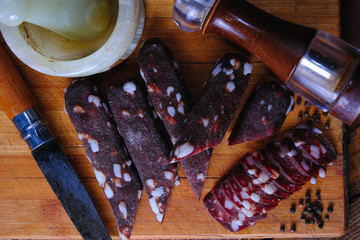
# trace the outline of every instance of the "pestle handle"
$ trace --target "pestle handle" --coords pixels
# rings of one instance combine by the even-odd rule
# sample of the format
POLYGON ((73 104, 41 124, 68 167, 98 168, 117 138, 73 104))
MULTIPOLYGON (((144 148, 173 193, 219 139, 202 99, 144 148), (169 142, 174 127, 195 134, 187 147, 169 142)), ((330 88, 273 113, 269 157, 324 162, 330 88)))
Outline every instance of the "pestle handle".
POLYGON ((0 105, 7 115, 11 120, 13 119, 21 113, 30 108, 35 106, 35 101, 22 77, 16 68, 11 59, 3 47, 0 44, 0 105))
POLYGON ((235 43, 254 55, 272 70, 283 82, 287 82, 292 71, 308 48, 315 35, 317 30, 309 27, 302 26, 288 22, 274 16, 258 8, 246 1, 242 0, 218 0, 208 15, 203 26, 203 34, 211 33, 215 33, 235 43))

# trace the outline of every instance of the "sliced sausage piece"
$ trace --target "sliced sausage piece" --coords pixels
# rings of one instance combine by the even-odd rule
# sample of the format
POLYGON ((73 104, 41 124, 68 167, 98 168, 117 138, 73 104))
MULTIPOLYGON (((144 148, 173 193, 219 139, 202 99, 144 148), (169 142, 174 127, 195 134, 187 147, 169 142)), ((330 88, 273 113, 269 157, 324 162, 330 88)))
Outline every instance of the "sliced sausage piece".
POLYGON ((275 135, 281 128, 287 116, 287 115, 294 103, 294 99, 292 95, 275 81, 270 81, 262 84, 252 93, 249 99, 246 103, 238 118, 230 136, 228 140, 228 145, 233 145, 264 138, 275 135))
POLYGON ((159 222, 162 222, 165 213, 177 178, 178 168, 178 164, 168 164, 168 159, 171 147, 171 143, 167 140, 166 133, 162 128, 153 109, 150 107, 148 98, 142 85, 133 80, 129 79, 120 83, 119 85, 114 85, 109 88, 108 95, 110 106, 118 127, 118 131, 124 139, 124 141, 135 164, 149 199, 150 205, 159 222))
POLYGON ((268 174, 272 176, 277 184, 279 184, 282 188, 291 193, 292 193, 302 188, 298 185, 289 180, 285 175, 283 170, 273 164, 272 161, 265 157, 265 151, 260 151, 264 157, 257 158, 257 161, 254 161, 254 162, 258 168, 259 167, 262 171, 268 172, 268 174))
POLYGON ((254 192, 260 196, 262 202, 268 205, 272 205, 274 206, 278 204, 278 203, 282 198, 277 195, 273 194, 269 194, 267 193, 263 190, 264 186, 260 183, 256 182, 256 180, 254 184, 254 178, 252 178, 249 174, 243 167, 240 163, 235 168, 232 175, 234 177, 235 181, 239 183, 240 186, 246 186, 246 184, 250 187, 251 187, 255 188, 254 192))
POLYGON ((203 201, 204 201, 205 208, 207 211, 214 219, 228 230, 233 232, 237 232, 249 226, 243 224, 243 222, 237 218, 234 217, 229 214, 220 204, 216 197, 211 190, 205 197, 203 201))
POLYGON ((188 116, 184 129, 180 137, 174 146, 171 155, 171 161, 176 162, 215 146, 221 142, 237 110, 240 100, 249 80, 252 66, 245 57, 235 54, 228 54, 218 61, 209 79, 205 84, 202 90, 200 98, 188 116))
POLYGON ((302 151, 296 147, 292 139, 287 137, 286 137, 281 140, 280 144, 280 148, 283 152, 287 153, 287 158, 289 158, 294 161, 295 161, 301 166, 302 170, 306 172, 309 176, 310 177, 315 176, 318 174, 319 168, 320 166, 313 162, 309 159, 305 157, 302 151))
POLYGON ((287 159, 285 154, 279 149, 280 143, 275 141, 270 141, 266 146, 265 152, 268 159, 272 159, 283 169, 286 174, 287 175, 291 177, 296 184, 301 185, 305 184, 305 182, 310 178, 307 176, 305 176, 298 171, 299 167, 301 170, 301 168, 296 162, 295 167, 293 163, 292 163, 287 159))
POLYGON ((112 118, 105 103, 101 99, 96 86, 86 79, 82 79, 73 82, 66 90, 65 97, 66 110, 83 144, 86 151, 86 155, 93 167, 96 178, 103 189, 114 213, 119 233, 122 239, 129 239, 134 223, 137 210, 142 192, 142 185, 134 164, 130 157, 123 141, 116 129, 114 120, 112 118))
MULTIPOLYGON (((158 115, 164 124, 164 125, 174 145, 182 133, 186 118, 186 114, 192 110, 194 103, 190 94, 186 87, 178 65, 175 61, 170 50, 166 46, 158 37, 146 40, 142 45, 138 57, 138 64, 140 69, 140 73, 143 78, 153 105, 158 115)), ((181 163, 186 176, 197 198, 200 199, 201 194, 205 181, 212 153, 212 148, 184 160, 181 163)))
MULTIPOLYGON (((231 213, 239 218, 244 218, 247 223, 253 218, 266 213, 265 207, 259 208, 259 204, 251 199, 250 195, 246 196, 242 199, 235 202, 233 199, 234 195, 229 181, 225 180, 225 181, 221 182, 214 191, 215 194, 224 208, 230 210, 231 213), (219 200, 223 199, 223 201, 219 200)), ((252 194, 250 191, 248 194, 252 194)))
POLYGON ((292 135, 292 138, 296 147, 303 151, 303 153, 315 163, 322 166, 326 165, 331 164, 336 161, 336 152, 332 144, 324 137, 319 129, 315 128, 311 129, 307 128, 297 128, 292 135))
POLYGON ((261 196, 255 192, 255 188, 250 189, 247 185, 245 186, 240 186, 233 176, 231 176, 225 180, 223 189, 224 191, 230 199, 234 199, 232 201, 240 207, 243 200, 246 200, 250 202, 255 210, 259 212, 267 211, 275 207, 277 205, 272 204, 268 204, 263 201, 262 200, 261 196))
POLYGON ((248 173, 253 180, 254 183, 261 186, 264 191, 269 194, 273 194, 277 196, 279 196, 279 198, 288 198, 290 194, 290 192, 286 190, 279 184, 274 180, 278 177, 265 170, 260 169, 255 162, 258 162, 265 158, 262 153, 258 151, 251 154, 246 154, 244 158, 240 161, 240 163, 248 173), (266 190, 265 187, 268 186, 268 188, 273 188, 270 190, 271 189, 266 190))
MULTIPOLYGON (((276 206, 280 200, 285 198, 294 192, 296 188, 300 188, 309 177, 314 178, 320 171, 316 166, 312 165, 313 170, 303 166, 298 162, 305 161, 310 162, 310 159, 304 159, 300 150, 292 151, 296 148, 293 142, 289 137, 285 137, 281 142, 271 142, 267 144, 265 154, 261 151, 245 154, 227 178, 214 187, 204 199, 214 198, 221 207, 222 211, 226 212, 229 216, 235 218, 236 227, 228 227, 234 222, 230 219, 226 220, 228 229, 235 232, 235 229, 242 229, 246 226, 252 226, 260 219, 266 216, 267 212, 276 206), (294 180, 300 182, 288 189, 282 186, 286 181, 292 185, 294 180), (282 180, 282 184, 273 182, 279 179, 281 173, 287 174, 287 177, 282 180), (240 217, 244 219, 239 222, 240 217), (278 190, 281 185, 281 191, 278 190), (276 169, 276 173, 272 170, 276 169), (307 172, 305 174, 299 172, 307 172)), ((299 132, 299 130, 295 133, 304 138, 311 137, 311 144, 329 143, 328 149, 322 148, 316 160, 328 158, 320 154, 327 154, 327 150, 333 147, 320 133, 315 131, 319 136, 317 136, 310 132, 299 132)), ((309 143, 305 142, 298 145, 305 146, 309 143)), ((308 129, 300 131, 313 131, 308 129)), ((205 203, 206 208, 211 207, 205 203)), ((306 146, 303 151, 307 151, 306 146)), ((212 214, 213 218, 217 215, 212 214)), ((294 136, 294 133, 289 136, 294 136)))

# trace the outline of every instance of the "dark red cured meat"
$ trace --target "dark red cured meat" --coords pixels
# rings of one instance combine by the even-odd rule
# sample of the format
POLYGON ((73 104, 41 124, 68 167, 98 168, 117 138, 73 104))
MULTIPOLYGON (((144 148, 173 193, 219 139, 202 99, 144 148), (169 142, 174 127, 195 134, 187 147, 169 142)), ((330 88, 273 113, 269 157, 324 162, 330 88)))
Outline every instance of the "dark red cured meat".
POLYGON ((249 226, 248 225, 244 225, 240 226, 235 222, 239 220, 238 219, 232 216, 221 206, 216 197, 213 193, 211 190, 205 197, 203 201, 205 206, 205 208, 208 212, 214 219, 228 230, 233 232, 237 232, 249 226))
MULTIPOLYGON (((261 211, 264 209, 267 211, 277 206, 279 200, 278 198, 269 200, 269 197, 268 199, 266 194, 266 197, 258 186, 254 186, 255 190, 251 190, 251 192, 255 193, 260 197, 260 201, 258 202, 253 202, 254 205, 255 203, 255 207, 261 211)), ((244 181, 237 175, 231 175, 228 179, 232 189, 236 194, 238 198, 241 198, 241 192, 243 187, 238 183, 244 181)))
POLYGON ((119 233, 122 239, 129 239, 134 223, 137 210, 142 192, 142 185, 134 164, 130 157, 123 141, 116 129, 114 121, 111 116, 106 105, 101 99, 96 86, 86 79, 82 79, 73 82, 66 90, 65 97, 66 110, 85 148, 87 157, 93 166, 96 177, 101 187, 103 188, 114 213, 119 233))
POLYGON ((267 211, 275 207, 278 204, 268 204, 264 202, 260 195, 258 195, 255 191, 255 187, 250 189, 250 188, 242 186, 240 186, 238 181, 236 181, 234 176, 229 176, 224 182, 223 190, 231 200, 232 198, 234 203, 241 207, 241 202, 239 201, 246 200, 247 200, 252 203, 253 209, 259 212, 267 211), (246 193, 250 196, 251 194, 252 196, 253 197, 247 198, 246 194, 242 193, 244 191, 244 187, 250 190, 246 193), (252 195, 254 193, 257 195, 252 195), (256 199, 257 197, 261 199, 256 199))
MULTIPOLYGON (((266 213, 267 209, 267 205, 262 204, 258 204, 260 203, 260 197, 258 197, 257 201, 255 201, 249 196, 255 193, 250 191, 248 192, 243 191, 245 189, 242 189, 242 194, 239 190, 237 193, 233 190, 231 185, 230 178, 228 178, 223 181, 220 184, 217 188, 220 188, 226 200, 230 201, 231 203, 236 205, 236 206, 235 210, 244 208, 253 211, 255 216, 266 213), (245 203, 243 202, 246 201, 245 203)), ((221 197, 218 196, 215 191, 216 196, 217 196, 219 200, 221 197)), ((226 208, 226 204, 222 204, 224 205, 225 209, 226 208)), ((232 205, 228 203, 227 205, 232 205)), ((242 209, 241 212, 243 212, 242 209)), ((254 194, 253 197, 255 196, 254 194)), ((245 215, 247 218, 246 214, 245 215)))
POLYGON ((287 198, 290 194, 290 192, 284 189, 280 184, 275 181, 275 176, 269 172, 265 169, 265 170, 260 169, 255 163, 260 161, 265 158, 261 152, 253 152, 255 153, 245 155, 240 162, 240 163, 248 173, 251 178, 252 176, 253 182, 257 183, 263 187, 265 186, 265 182, 266 182, 276 188, 276 190, 273 194, 280 197, 281 198, 287 198))
POLYGON ((293 140, 287 137, 286 137, 281 140, 280 144, 280 148, 283 152, 288 153, 286 158, 290 158, 298 162, 301 167, 309 176, 309 177, 318 175, 319 168, 320 166, 316 164, 309 159, 305 157, 302 151, 295 146, 293 140))
POLYGON ((219 202, 222 207, 232 216, 240 219, 239 214, 241 214, 242 215, 245 221, 245 215, 241 209, 243 207, 240 203, 240 207, 234 203, 231 199, 227 197, 225 193, 222 189, 220 185, 216 185, 212 190, 213 193, 219 202))
POLYGON ((255 189, 255 191, 254 192, 260 196, 262 202, 268 205, 277 205, 278 203, 281 199, 280 197, 274 194, 270 195, 266 193, 262 190, 262 186, 253 183, 253 179, 242 166, 241 164, 238 164, 232 174, 232 176, 236 182, 240 185, 240 187, 250 183, 255 189))
MULTIPOLYGON (((190 94, 187 89, 178 65, 175 61, 170 50, 158 37, 146 40, 142 45, 138 57, 138 63, 141 75, 145 82, 154 107, 158 115, 163 122, 173 144, 175 144, 182 132, 185 124, 186 114, 190 112, 193 107, 194 103, 190 94)), ((197 198, 200 199, 201 194, 205 181, 212 153, 212 148, 208 150, 183 160, 181 163, 186 176, 197 198)))
POLYGON ((265 152, 268 159, 272 158, 284 171, 289 176, 290 176, 297 185, 303 185, 309 178, 305 176, 298 172, 297 168, 301 167, 296 163, 297 167, 295 166, 286 158, 284 152, 283 154, 278 146, 281 144, 278 142, 270 141, 266 146, 265 152))
MULTIPOLYGON (((309 177, 299 173, 299 169, 304 172, 298 162, 306 161, 299 156, 302 154, 300 150, 287 154, 296 148, 291 138, 285 137, 280 143, 273 141, 267 144, 265 155, 260 151, 252 153, 248 153, 243 156, 227 178, 214 187, 206 197, 213 197, 222 210, 232 217, 238 218, 237 221, 241 218, 245 221, 241 221, 242 228, 246 225, 252 226, 270 210, 277 205, 282 198, 275 195, 276 191, 279 195, 280 193, 277 188, 273 187, 267 189, 263 187, 272 184, 275 186, 274 181, 278 179, 282 173, 289 175, 281 181, 283 185, 286 181, 294 186, 288 191, 284 189, 283 193, 288 196, 292 194, 296 189, 301 187, 311 176, 311 183, 317 174, 316 166, 312 165, 315 169, 313 170, 307 169, 309 177), (281 144, 285 154, 278 148, 281 144), (293 179, 299 183, 293 184, 293 179), (290 174, 295 177, 290 179, 290 174)), ((327 140, 322 136, 316 137, 315 134, 309 133, 305 136, 312 136, 311 143, 316 144, 323 139, 327 140)), ((324 146, 319 150, 319 155, 328 153, 324 146)), ((320 170, 325 167, 321 166, 319 172, 319 176, 324 177, 326 172, 320 170)), ((227 220, 227 225, 232 227, 231 231, 234 231, 233 225, 228 223, 235 223, 227 220)), ((213 211, 212 216, 216 218, 216 213, 213 211)), ((307 146, 305 142, 298 145, 307 146)), ((205 208, 210 207, 205 203, 205 208)), ((320 134, 318 129, 315 133, 320 134)), ((308 158, 305 160, 311 162, 308 158)), ((289 135, 294 137, 294 134, 289 135)))
POLYGON ((278 176, 275 180, 278 184, 282 186, 282 188, 291 193, 292 193, 301 189, 301 186, 295 184, 285 176, 284 177, 285 174, 283 170, 273 164, 272 161, 265 157, 265 151, 260 151, 264 157, 260 158, 257 158, 257 162, 256 160, 255 163, 262 171, 267 171, 269 175, 278 176))
POLYGON ((159 222, 162 222, 165 213, 177 178, 178 168, 178 164, 168 164, 168 157, 170 153, 171 144, 167 139, 166 133, 162 128, 153 109, 150 107, 147 95, 143 86, 138 83, 134 80, 129 79, 120 83, 121 84, 111 86, 108 91, 108 97, 111 109, 118 127, 118 130, 122 137, 136 166, 149 199, 150 205, 159 222))
POLYGON ((246 103, 237 120, 228 141, 227 141, 229 145, 233 145, 264 138, 275 135, 281 128, 287 116, 287 115, 294 103, 293 96, 275 81, 270 81, 262 84, 252 93, 249 99, 246 103))
POLYGON ((294 143, 299 149, 303 151, 304 155, 305 155, 315 163, 319 165, 325 166, 326 165, 331 164, 336 161, 336 152, 333 146, 321 133, 321 131, 315 128, 313 129, 303 128, 299 128, 294 131, 292 138, 294 143))
POLYGON ((288 198, 289 196, 289 192, 279 187, 277 183, 274 183, 274 179, 271 179, 270 176, 266 176, 265 174, 260 175, 259 169, 255 168, 256 169, 252 168, 251 167, 248 163, 247 158, 252 157, 252 154, 246 154, 244 158, 239 162, 248 174, 252 180, 254 184, 260 186, 261 188, 265 194, 275 196, 280 199, 288 198), (266 185, 265 182, 260 178, 262 178, 266 179, 266 185), (266 186, 268 190, 265 190, 265 188, 266 186))
POLYGON ((252 67, 243 56, 235 54, 228 54, 218 61, 213 71, 211 76, 202 89, 201 96, 191 112, 189 114, 182 134, 174 146, 171 155, 171 161, 176 162, 215 146, 221 142, 235 114, 240 102, 243 93, 247 85, 252 67))

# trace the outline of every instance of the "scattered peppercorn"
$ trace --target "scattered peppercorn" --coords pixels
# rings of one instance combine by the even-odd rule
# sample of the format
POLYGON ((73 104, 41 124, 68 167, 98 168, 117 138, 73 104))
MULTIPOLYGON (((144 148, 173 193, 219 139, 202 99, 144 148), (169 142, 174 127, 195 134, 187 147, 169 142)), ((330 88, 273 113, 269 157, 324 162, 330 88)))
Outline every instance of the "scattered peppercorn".
POLYGON ((304 116, 307 117, 309 116, 309 112, 305 111, 307 112, 304 112, 304 116))
MULTIPOLYGON (((305 193, 305 198, 308 200, 311 198, 311 194, 310 191, 307 191, 306 195, 305 193)), ((307 202, 308 202, 309 201, 307 201, 307 202)))
POLYGON ((281 225, 280 230, 280 232, 284 232, 285 230, 285 225, 281 225))
POLYGON ((292 213, 295 213, 296 211, 296 209, 293 205, 290 209, 291 214, 292 213))
POLYGON ((331 213, 333 212, 333 207, 331 206, 329 206, 327 210, 330 214, 331 213))
POLYGON ((291 232, 294 233, 296 230, 296 224, 293 224, 291 228, 291 232))
POLYGON ((315 119, 320 117, 318 113, 314 113, 312 117, 315 119))
POLYGON ((328 221, 329 220, 329 216, 330 215, 326 214, 324 219, 326 220, 324 221, 328 221))
POLYGON ((311 103, 310 103, 306 101, 305 100, 305 104, 304 104, 306 107, 310 107, 311 105, 311 103))
POLYGON ((304 222, 306 221, 306 216, 304 215, 301 216, 301 221, 304 222))
POLYGON ((320 190, 317 190, 315 194, 315 196, 319 198, 321 195, 320 190))
POLYGON ((301 98, 299 96, 296 101, 297 105, 300 105, 301 103, 301 98))
POLYGON ((328 112, 322 112, 322 115, 326 117, 328 114, 328 112))
POLYGON ((310 220, 308 219, 306 219, 305 222, 306 225, 309 225, 310 224, 310 220))
POLYGON ((299 119, 297 120, 302 120, 303 116, 302 114, 299 114, 297 118, 299 119))
POLYGON ((323 223, 322 223, 318 225, 318 228, 321 229, 323 228, 323 223))
POLYGON ((314 123, 310 120, 307 120, 306 123, 306 124, 310 126, 314 123))
POLYGON ((322 208, 318 208, 317 210, 317 214, 321 214, 323 211, 323 209, 322 208))
POLYGON ((328 123, 326 123, 324 127, 324 129, 328 130, 330 128, 330 124, 328 123))
POLYGON ((299 207, 303 207, 304 201, 303 199, 300 199, 299 203, 299 207))
POLYGON ((317 219, 317 224, 322 224, 324 222, 320 219, 317 219))

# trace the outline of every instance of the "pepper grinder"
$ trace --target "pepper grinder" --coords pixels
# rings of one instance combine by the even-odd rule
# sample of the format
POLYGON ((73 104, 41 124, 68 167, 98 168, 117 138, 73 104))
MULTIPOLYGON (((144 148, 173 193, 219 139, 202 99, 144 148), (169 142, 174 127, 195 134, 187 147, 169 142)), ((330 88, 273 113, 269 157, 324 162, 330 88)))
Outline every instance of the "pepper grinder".
POLYGON ((258 8, 244 0, 176 0, 174 4, 173 15, 175 21, 181 29, 188 31, 200 31, 204 34, 215 33, 233 42, 254 55, 276 74, 281 81, 290 89, 324 112, 328 112, 348 125, 352 124, 360 113, 360 50, 340 39, 323 31, 291 23, 276 17, 258 8))

